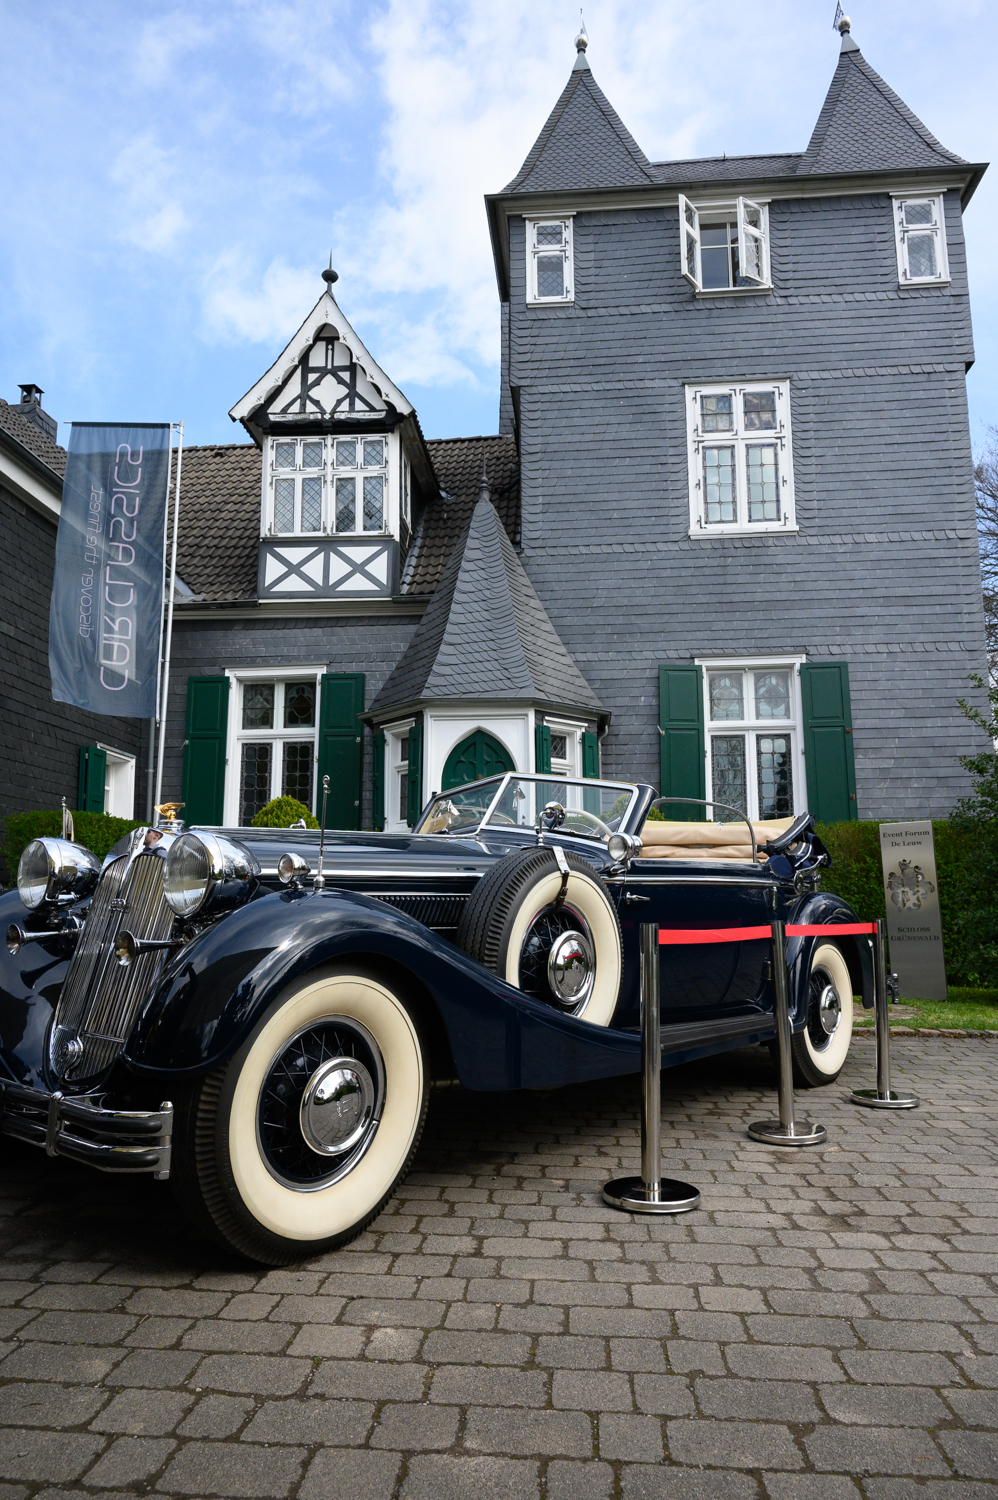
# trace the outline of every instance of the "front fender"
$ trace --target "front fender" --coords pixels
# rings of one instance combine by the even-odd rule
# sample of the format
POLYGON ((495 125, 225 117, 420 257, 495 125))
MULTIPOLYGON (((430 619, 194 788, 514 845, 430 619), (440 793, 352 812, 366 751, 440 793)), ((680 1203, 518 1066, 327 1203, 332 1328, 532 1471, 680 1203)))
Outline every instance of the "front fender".
POLYGON ((820 925, 828 928, 827 935, 787 938, 786 949, 791 1018, 794 1029, 801 1029, 806 1022, 808 979, 812 956, 816 947, 823 941, 832 940, 841 948, 849 968, 853 984, 853 993, 861 995, 865 1008, 872 1008, 874 1001, 874 974, 872 945, 867 937, 847 934, 836 938, 834 928, 837 923, 857 923, 861 920, 847 903, 834 892, 814 892, 790 903, 787 918, 788 925, 820 925))
POLYGON ((195 1076, 224 1064, 239 1048, 268 1007, 288 984, 319 966, 341 960, 405 971, 433 1004, 445 1030, 459 1078, 471 1089, 545 1087, 637 1071, 640 1066, 640 1040, 635 1033, 596 1027, 562 1014, 511 987, 442 937, 392 907, 361 894, 334 888, 320 893, 281 893, 262 897, 202 934, 177 955, 140 1012, 122 1055, 126 1065, 135 1072, 195 1076))

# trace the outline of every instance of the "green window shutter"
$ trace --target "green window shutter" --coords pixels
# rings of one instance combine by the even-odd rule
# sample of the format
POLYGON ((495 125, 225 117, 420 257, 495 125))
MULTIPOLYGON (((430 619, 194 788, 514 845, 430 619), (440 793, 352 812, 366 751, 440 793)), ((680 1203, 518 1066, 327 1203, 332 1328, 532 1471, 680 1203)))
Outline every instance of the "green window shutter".
POLYGON ((854 820, 858 819, 848 666, 844 661, 801 665, 801 675, 805 761, 809 811, 817 820, 828 822, 854 820))
POLYGON ((407 821, 410 828, 415 825, 422 809, 422 771, 423 727, 422 723, 412 724, 408 731, 408 775, 407 788, 408 792, 407 821))
POLYGON ((361 822, 363 747, 363 727, 358 716, 364 709, 365 674, 327 674, 321 677, 318 747, 317 812, 321 818, 323 777, 329 775, 330 781, 325 825, 333 829, 359 829, 361 822))
POLYGON ((375 831, 383 830, 385 822, 385 764, 386 738, 383 732, 374 732, 372 740, 372 826, 375 831))
POLYGON ((540 774, 551 774, 551 730, 547 724, 535 724, 535 773, 540 774))
POLYGON ((585 731, 582 735, 582 750, 583 776, 588 779, 599 779, 599 760, 598 739, 595 733, 585 731))
MULTIPOLYGON (((659 666, 659 687, 660 767, 662 796, 705 798, 705 738, 703 708, 702 670, 694 664, 659 666)), ((666 819, 684 821, 705 821, 705 810, 680 803, 666 804, 661 809, 666 819)))
POLYGON ((94 746, 79 746, 79 769, 78 794, 76 806, 78 810, 103 814, 105 803, 106 752, 94 746))
POLYGON ((223 822, 225 781, 227 720, 230 679, 225 676, 190 676, 188 680, 187 713, 182 789, 183 817, 188 826, 198 825, 217 826, 223 822))

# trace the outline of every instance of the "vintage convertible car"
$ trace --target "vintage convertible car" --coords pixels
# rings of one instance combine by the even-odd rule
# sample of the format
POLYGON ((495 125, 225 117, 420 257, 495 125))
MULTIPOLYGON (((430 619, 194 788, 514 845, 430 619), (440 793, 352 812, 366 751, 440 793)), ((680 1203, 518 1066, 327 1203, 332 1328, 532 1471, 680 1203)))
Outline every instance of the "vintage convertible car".
POLYGON ((849 1049, 854 993, 873 1003, 870 942, 834 930, 857 919, 841 899, 817 889, 825 853, 807 816, 776 825, 648 821, 656 791, 649 785, 506 774, 434 797, 411 835, 266 829, 191 829, 174 822, 129 834, 103 861, 67 839, 36 839, 22 853, 15 889, 0 897, 0 1025, 1 1131, 102 1169, 169 1176, 186 1208, 211 1237, 259 1262, 282 1265, 347 1242, 372 1220, 403 1176, 419 1142, 432 1081, 459 1080, 472 1090, 539 1089, 637 1071, 640 1065, 638 926, 648 921, 687 940, 660 946, 664 1066, 774 1038, 771 944, 766 939, 690 942, 688 930, 763 928, 775 916, 828 930, 787 942, 797 1081, 813 1086, 834 1080, 849 1049))

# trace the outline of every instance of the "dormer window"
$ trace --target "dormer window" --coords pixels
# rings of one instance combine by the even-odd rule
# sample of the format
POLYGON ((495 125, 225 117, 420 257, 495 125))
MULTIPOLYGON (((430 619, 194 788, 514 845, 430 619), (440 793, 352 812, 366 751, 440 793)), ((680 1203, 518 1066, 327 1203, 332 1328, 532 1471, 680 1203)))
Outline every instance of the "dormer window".
POLYGON ((567 217, 555 219, 526 219, 527 251, 527 305, 567 304, 574 301, 572 232, 572 219, 567 217))
POLYGON ((387 492, 390 437, 377 436, 270 438, 269 515, 266 528, 268 534, 277 536, 335 534, 384 533, 387 528, 387 492))
POLYGON ((743 197, 724 203, 694 205, 680 193, 681 273, 699 292, 745 290, 771 286, 768 207, 743 197))

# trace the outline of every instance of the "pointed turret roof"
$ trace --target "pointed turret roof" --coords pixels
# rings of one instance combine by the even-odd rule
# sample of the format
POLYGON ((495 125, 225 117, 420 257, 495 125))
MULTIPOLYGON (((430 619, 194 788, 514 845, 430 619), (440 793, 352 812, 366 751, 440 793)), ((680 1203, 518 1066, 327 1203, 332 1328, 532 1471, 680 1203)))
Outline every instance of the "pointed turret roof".
POLYGON ((482 498, 477 504, 407 650, 364 716, 381 722, 392 712, 412 709, 429 702, 464 700, 519 702, 578 711, 605 719, 608 715, 565 648, 524 571, 490 499, 482 498))
POLYGON ((817 174, 967 165, 962 158, 948 151, 866 61, 844 22, 839 61, 809 144, 800 161, 798 174, 817 174))
POLYGON ((655 179, 646 157, 596 83, 585 54, 586 39, 582 33, 576 41, 577 57, 567 84, 516 177, 502 191, 507 192, 605 188, 654 183, 655 179))

